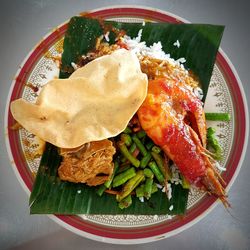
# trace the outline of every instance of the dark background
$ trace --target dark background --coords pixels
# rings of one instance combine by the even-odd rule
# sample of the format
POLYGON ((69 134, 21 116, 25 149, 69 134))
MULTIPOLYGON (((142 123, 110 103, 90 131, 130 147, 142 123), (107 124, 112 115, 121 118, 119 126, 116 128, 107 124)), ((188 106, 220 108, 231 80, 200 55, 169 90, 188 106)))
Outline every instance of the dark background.
POLYGON ((250 249, 250 165, 250 148, 248 147, 246 156, 239 174, 237 178, 229 192, 230 201, 233 206, 230 213, 220 204, 202 220, 187 230, 177 235, 167 239, 148 244, 125 246, 111 245, 86 239, 74 234, 58 225, 46 216, 29 216, 28 196, 19 184, 9 161, 4 140, 4 115, 6 100, 10 85, 19 65, 28 53, 43 36, 55 27, 72 16, 84 11, 107 6, 123 4, 148 6, 171 12, 194 23, 204 23, 221 24, 226 26, 221 46, 234 65, 241 79, 249 107, 250 87, 249 74, 250 20, 249 16, 250 10, 248 0, 231 1, 223 0, 174 0, 134 1, 130 0, 116 1, 105 0, 79 1, 75 0, 69 1, 63 0, 59 1, 39 0, 14 0, 12 1, 0 1, 0 27, 1 35, 0 58, 1 62, 0 77, 1 132, 0 147, 0 249, 117 249, 200 249, 250 249))

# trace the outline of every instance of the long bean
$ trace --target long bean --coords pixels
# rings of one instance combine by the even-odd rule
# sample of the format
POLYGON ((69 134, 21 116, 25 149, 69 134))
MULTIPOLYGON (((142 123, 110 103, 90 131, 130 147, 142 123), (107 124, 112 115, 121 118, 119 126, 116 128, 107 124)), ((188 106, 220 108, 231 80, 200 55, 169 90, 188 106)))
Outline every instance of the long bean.
POLYGON ((154 161, 151 161, 149 164, 149 166, 153 172, 155 176, 159 182, 159 183, 163 184, 161 183, 164 183, 165 178, 164 177, 160 170, 159 169, 157 165, 154 161))
POLYGON ((118 205, 120 209, 124 209, 129 207, 132 203, 132 198, 130 194, 129 196, 128 196, 122 200, 120 201, 118 205))
POLYGON ((207 138, 208 146, 212 147, 214 151, 214 157, 218 160, 220 160, 222 157, 222 149, 218 141, 215 136, 215 129, 211 127, 210 126, 207 130, 207 138))
POLYGON ((136 133, 137 137, 140 139, 146 136, 146 132, 144 130, 140 130, 140 131, 136 133))
POLYGON ((139 149, 143 156, 146 156, 148 152, 147 151, 147 150, 143 144, 140 140, 136 135, 133 135, 132 138, 136 145, 138 149, 139 149))
POLYGON ((190 188, 190 184, 186 178, 181 174, 181 176, 180 176, 182 180, 182 187, 185 189, 189 189, 190 188))
POLYGON ((148 164, 152 156, 151 155, 149 151, 146 156, 145 156, 141 159, 140 166, 141 168, 145 168, 148 164))
POLYGON ((132 133, 132 130, 128 127, 126 127, 124 131, 123 132, 123 133, 130 134, 132 133))
POLYGON ((166 176, 166 172, 164 168, 163 158, 160 156, 161 155, 157 153, 152 151, 151 153, 153 157, 157 164, 157 165, 159 168, 161 172, 164 176, 165 178, 166 176))
POLYGON ((158 154, 161 152, 161 148, 157 146, 153 146, 152 149, 152 151, 158 154))
POLYGON ((144 196, 144 184, 141 184, 140 186, 136 188, 136 197, 138 197, 139 198, 144 196))
MULTIPOLYGON (((132 155, 136 149, 136 144, 133 142, 129 149, 129 151, 132 155)), ((127 158, 123 155, 121 159, 122 164, 123 163, 127 161, 127 158)))
POLYGON ((158 188, 155 182, 154 182, 152 186, 152 194, 158 191, 158 188))
POLYGON ((154 145, 154 143, 151 139, 146 145, 146 148, 149 150, 151 150, 154 145))
POLYGON ((229 113, 210 113, 206 112, 205 114, 205 118, 208 120, 215 121, 230 121, 231 118, 229 113))
POLYGON ((123 133, 122 133, 120 137, 122 142, 123 142, 127 145, 125 146, 130 146, 132 144, 132 140, 129 134, 123 133))
POLYGON ((151 178, 146 178, 144 189, 144 195, 146 199, 149 199, 151 197, 152 191, 153 179, 151 178))
POLYGON ((131 154, 135 151, 136 147, 136 144, 134 143, 132 143, 131 147, 130 145, 129 151, 131 154))
POLYGON ((107 189, 105 185, 104 184, 102 185, 97 189, 96 193, 100 196, 102 196, 105 190, 107 189))
POLYGON ((136 176, 136 172, 134 168, 133 167, 129 169, 114 177, 113 181, 113 185, 111 186, 115 187, 119 186, 123 184, 135 176, 136 176))
POLYGON ((134 157, 133 156, 128 150, 126 146, 123 142, 118 142, 117 144, 122 154, 131 162, 133 166, 138 167, 140 166, 140 161, 134 157))
POLYGON ((116 173, 118 169, 119 165, 118 161, 116 160, 114 163, 114 169, 112 174, 109 180, 107 180, 104 184, 104 185, 106 188, 110 188, 111 184, 116 173))
POLYGON ((154 178, 154 174, 153 173, 149 168, 145 168, 143 171, 145 176, 152 179, 154 178))
POLYGON ((144 174, 142 170, 139 170, 134 177, 129 180, 124 186, 121 192, 121 193, 116 196, 116 200, 119 202, 126 197, 131 194, 131 193, 145 178, 144 174))
POLYGON ((120 165, 116 173, 117 174, 118 174, 127 170, 130 168, 131 168, 131 163, 129 162, 125 163, 122 163, 124 164, 120 165))

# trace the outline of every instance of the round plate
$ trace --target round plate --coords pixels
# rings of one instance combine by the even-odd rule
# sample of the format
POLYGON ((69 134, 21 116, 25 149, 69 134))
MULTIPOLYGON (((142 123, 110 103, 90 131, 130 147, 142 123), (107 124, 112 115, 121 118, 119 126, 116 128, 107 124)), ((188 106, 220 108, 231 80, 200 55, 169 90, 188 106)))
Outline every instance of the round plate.
MULTIPOLYGON (((37 94, 30 84, 40 89, 47 81, 58 76, 59 71, 56 58, 62 51, 63 40, 67 27, 67 22, 55 29, 42 40, 28 55, 19 69, 10 89, 8 101, 6 106, 5 123, 7 132, 6 143, 13 168, 24 189, 30 194, 34 180, 34 174, 37 170, 40 160, 39 156, 34 159, 34 152, 39 145, 36 138, 24 129, 16 130, 10 129, 15 122, 10 112, 9 107, 11 101, 21 97, 31 102, 36 100, 37 94)), ((189 197, 187 214, 181 220, 176 216, 143 216, 121 215, 110 216, 105 215, 67 216, 50 215, 50 217, 64 227, 80 235, 96 240, 113 243, 128 244, 143 243, 168 237, 182 231, 195 223, 209 212, 217 203, 215 198, 194 190, 189 197)), ((220 164, 227 169, 222 175, 227 185, 227 192, 238 173, 246 148, 248 132, 248 114, 246 102, 241 83, 231 63, 221 49, 217 56, 216 63, 211 80, 205 107, 205 111, 216 112, 229 112, 232 118, 230 122, 211 122, 207 125, 215 127, 224 151, 224 155, 220 164)), ((100 9, 89 12, 89 15, 105 19, 127 22, 140 22, 144 21, 178 23, 187 22, 186 20, 169 13, 154 9, 122 6, 105 9, 100 9)))

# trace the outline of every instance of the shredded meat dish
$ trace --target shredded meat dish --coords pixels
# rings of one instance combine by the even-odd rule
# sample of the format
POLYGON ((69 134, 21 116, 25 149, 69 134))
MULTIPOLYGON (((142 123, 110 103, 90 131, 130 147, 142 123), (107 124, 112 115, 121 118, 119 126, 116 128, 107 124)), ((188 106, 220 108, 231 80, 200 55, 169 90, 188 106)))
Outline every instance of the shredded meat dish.
POLYGON ((106 139, 105 140, 92 142, 87 143, 77 148, 73 149, 60 149, 60 154, 64 157, 58 170, 58 173, 61 180, 73 182, 78 183, 85 183, 90 186, 94 186, 102 184, 109 179, 113 172, 114 166, 112 160, 115 153, 115 149, 110 140, 106 139))

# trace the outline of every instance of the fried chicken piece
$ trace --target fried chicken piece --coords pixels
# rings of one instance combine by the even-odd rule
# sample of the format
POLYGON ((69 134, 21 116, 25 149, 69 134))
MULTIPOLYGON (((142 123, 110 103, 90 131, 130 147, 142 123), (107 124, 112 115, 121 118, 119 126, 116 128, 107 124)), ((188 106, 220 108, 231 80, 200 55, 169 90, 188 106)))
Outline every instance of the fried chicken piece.
POLYGON ((104 140, 87 143, 77 148, 71 149, 60 149, 60 153, 63 157, 63 160, 58 170, 58 173, 61 180, 78 183, 85 183, 90 186, 94 186, 102 184, 109 179, 113 172, 114 166, 112 160, 115 153, 115 149, 113 146, 111 141, 107 139, 104 140))

